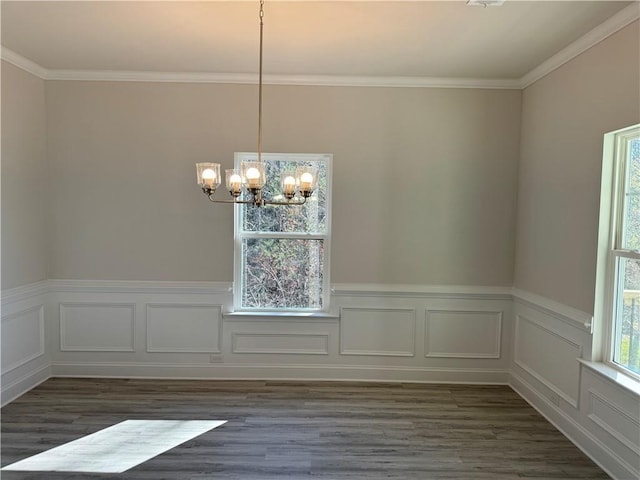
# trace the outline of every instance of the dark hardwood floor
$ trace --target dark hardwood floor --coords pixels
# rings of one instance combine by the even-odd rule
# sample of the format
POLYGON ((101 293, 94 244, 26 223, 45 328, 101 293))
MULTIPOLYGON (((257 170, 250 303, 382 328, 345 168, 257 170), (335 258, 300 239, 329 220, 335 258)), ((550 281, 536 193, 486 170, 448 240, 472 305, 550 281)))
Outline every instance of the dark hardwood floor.
POLYGON ((47 480, 68 479, 232 479, 251 480, 319 478, 326 479, 519 479, 533 477, 540 479, 601 479, 609 477, 512 390, 508 386, 252 381, 185 381, 57 378, 49 380, 2 409, 1 462, 4 466, 128 419, 229 420, 226 424, 154 458, 122 474, 101 474, 50 472, 2 472, 2 480, 29 479, 47 480))

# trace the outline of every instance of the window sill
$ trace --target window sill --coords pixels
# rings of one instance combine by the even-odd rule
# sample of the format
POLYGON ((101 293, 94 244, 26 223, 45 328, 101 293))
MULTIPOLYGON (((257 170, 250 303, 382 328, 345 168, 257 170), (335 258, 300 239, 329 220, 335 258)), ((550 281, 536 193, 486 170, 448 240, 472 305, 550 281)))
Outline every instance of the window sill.
POLYGON ((222 317, 238 320, 246 319, 267 318, 282 320, 290 319, 295 320, 302 320, 306 319, 313 320, 329 320, 334 321, 340 318, 339 314, 328 312, 300 312, 290 311, 286 312, 282 311, 233 311, 231 312, 225 312, 222 317))
POLYGON ((614 383, 624 389, 640 397, 640 381, 604 363, 587 361, 582 359, 578 359, 580 363, 614 383))

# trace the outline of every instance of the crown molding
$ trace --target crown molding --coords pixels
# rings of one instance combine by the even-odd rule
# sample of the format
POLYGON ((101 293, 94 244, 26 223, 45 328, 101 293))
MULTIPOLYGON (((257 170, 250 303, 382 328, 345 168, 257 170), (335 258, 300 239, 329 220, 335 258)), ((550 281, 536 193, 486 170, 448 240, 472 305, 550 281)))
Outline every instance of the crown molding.
MULTIPOLYGON (((350 76, 328 75, 264 75, 264 84, 277 85, 326 86, 426 88, 507 89, 519 90, 524 89, 616 32, 640 18, 640 2, 634 2, 518 79, 504 78, 485 79, 481 78, 452 78, 397 76, 350 76)), ((258 84, 257 74, 233 73, 164 72, 97 70, 65 70, 47 69, 1 45, 0 53, 2 59, 32 74, 45 80, 152 82, 187 83, 250 84, 258 84)))
POLYGON ((626 7, 613 16, 584 35, 524 75, 519 81, 521 89, 524 89, 595 45, 628 25, 640 17, 640 2, 634 1, 632 4, 626 7))
MULTIPOLYGON (((263 79, 263 84, 274 85, 325 86, 382 87, 447 88, 511 89, 519 89, 519 81, 515 79, 495 79, 449 78, 392 76, 387 77, 371 76, 308 75, 272 75, 266 74, 263 79)), ((258 84, 258 74, 235 73, 189 73, 167 72, 125 71, 53 70, 49 70, 46 75, 46 80, 105 81, 192 83, 245 84, 258 84)))
POLYGON ((366 87, 402 87, 431 88, 468 88, 491 89, 519 89, 518 80, 512 79, 452 78, 397 76, 343 76, 321 75, 310 76, 304 75, 268 75, 264 78, 268 84, 288 85, 343 86, 366 87))
POLYGON ((36 63, 14 52, 3 46, 0 46, 0 57, 4 60, 40 78, 45 79, 47 78, 48 70, 36 63))
MULTIPOLYGON (((47 69, 3 46, 1 52, 1 58, 45 80, 148 82, 183 83, 250 84, 258 84, 258 74, 236 73, 163 72, 106 70, 65 70, 47 69)), ((326 86, 381 87, 447 88, 510 89, 519 89, 519 79, 490 79, 398 76, 350 76, 328 75, 264 75, 263 83, 273 85, 326 86)))

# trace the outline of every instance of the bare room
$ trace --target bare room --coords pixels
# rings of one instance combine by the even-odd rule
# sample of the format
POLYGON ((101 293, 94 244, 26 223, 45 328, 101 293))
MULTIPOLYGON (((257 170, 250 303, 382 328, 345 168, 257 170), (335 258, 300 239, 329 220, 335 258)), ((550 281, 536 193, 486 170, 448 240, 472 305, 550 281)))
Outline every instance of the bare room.
POLYGON ((334 479, 640 479, 640 1, 413 0, 51 1, 2 0, 1 8, 1 284, 1 477, 6 480, 129 479, 207 480, 334 479))

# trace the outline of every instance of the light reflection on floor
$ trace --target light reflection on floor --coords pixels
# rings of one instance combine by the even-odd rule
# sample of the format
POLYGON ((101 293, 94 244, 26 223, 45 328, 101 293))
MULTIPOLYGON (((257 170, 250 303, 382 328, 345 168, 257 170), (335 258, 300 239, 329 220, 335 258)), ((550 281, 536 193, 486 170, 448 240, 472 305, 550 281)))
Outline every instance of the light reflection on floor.
POLYGON ((87 472, 98 473, 121 473, 225 423, 225 420, 127 420, 92 434, 4 467, 2 470, 87 472))

